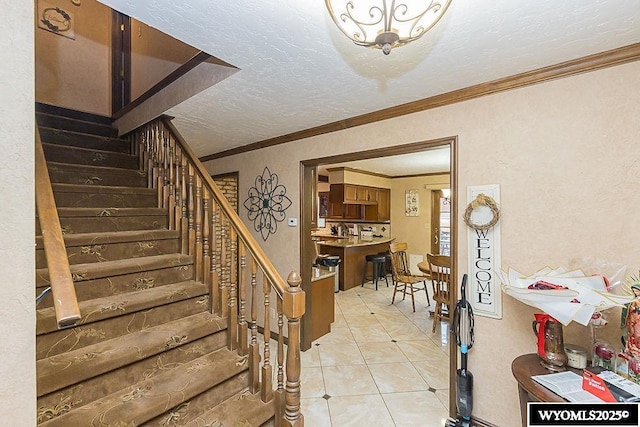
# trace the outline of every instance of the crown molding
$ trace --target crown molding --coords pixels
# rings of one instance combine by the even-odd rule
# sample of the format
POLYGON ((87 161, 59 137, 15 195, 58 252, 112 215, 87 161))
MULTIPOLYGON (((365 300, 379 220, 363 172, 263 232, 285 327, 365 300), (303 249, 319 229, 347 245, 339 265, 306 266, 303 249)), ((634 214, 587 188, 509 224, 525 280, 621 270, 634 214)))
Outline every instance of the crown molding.
POLYGON ((640 42, 623 47, 618 48, 549 66, 461 89, 365 114, 292 133, 253 143, 201 157, 200 161, 204 162, 273 146, 380 121, 461 102, 493 94, 544 82, 639 60, 640 56, 640 42))

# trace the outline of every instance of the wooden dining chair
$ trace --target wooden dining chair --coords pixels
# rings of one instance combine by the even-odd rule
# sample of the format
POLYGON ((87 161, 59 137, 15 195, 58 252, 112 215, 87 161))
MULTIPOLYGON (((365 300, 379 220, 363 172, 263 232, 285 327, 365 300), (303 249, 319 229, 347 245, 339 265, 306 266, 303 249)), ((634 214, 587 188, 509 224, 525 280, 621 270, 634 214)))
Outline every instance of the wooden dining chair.
POLYGON ((451 282, 451 256, 427 254, 427 261, 430 267, 430 273, 433 290, 433 298, 435 302, 435 310, 433 316, 433 325, 432 332, 435 332, 437 324, 443 319, 450 320, 451 296, 450 290, 451 282))
POLYGON ((401 292, 404 300, 407 294, 411 295, 413 311, 415 312, 415 302, 414 293, 417 291, 424 291, 427 298, 427 304, 430 305, 430 301, 427 288, 426 281, 429 277, 412 275, 410 271, 407 252, 409 247, 406 242, 390 243, 390 250, 392 273, 394 283, 394 290, 392 300, 392 305, 395 300, 396 293, 401 292))

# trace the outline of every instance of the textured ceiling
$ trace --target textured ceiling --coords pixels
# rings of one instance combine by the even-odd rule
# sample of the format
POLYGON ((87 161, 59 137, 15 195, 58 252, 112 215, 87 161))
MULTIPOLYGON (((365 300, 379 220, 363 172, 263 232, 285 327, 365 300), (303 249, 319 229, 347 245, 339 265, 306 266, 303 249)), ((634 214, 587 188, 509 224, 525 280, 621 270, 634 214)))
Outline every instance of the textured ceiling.
POLYGON ((100 0, 105 4, 161 30, 191 45, 240 68, 239 72, 168 111, 177 127, 199 156, 206 155, 393 106, 619 47, 640 42, 640 1, 636 0, 490 0, 454 0, 441 21, 418 41, 394 50, 386 57, 381 51, 356 46, 337 29, 321 0, 192 0, 180 2, 173 0, 100 0))

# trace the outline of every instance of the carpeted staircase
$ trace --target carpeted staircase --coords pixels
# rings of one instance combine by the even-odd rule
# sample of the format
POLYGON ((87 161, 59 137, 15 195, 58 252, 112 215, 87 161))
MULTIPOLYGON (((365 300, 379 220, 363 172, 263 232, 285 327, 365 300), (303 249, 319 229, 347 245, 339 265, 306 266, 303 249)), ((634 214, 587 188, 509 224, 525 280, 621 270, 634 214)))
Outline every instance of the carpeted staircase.
MULTIPOLYGON (((47 294, 37 306, 37 334, 36 349, 37 369, 38 421, 41 426, 136 426, 147 425, 170 426, 258 426, 273 423, 274 403, 262 403, 259 393, 253 394, 249 391, 248 357, 227 348, 227 319, 212 313, 208 285, 194 280, 194 258, 181 252, 181 232, 168 229, 168 209, 158 208, 157 190, 147 187, 148 175, 139 168, 140 162, 129 141, 118 137, 108 118, 38 104, 36 114, 82 317, 75 327, 58 330, 51 294, 47 294)), ((36 219, 36 290, 38 294, 50 285, 39 225, 36 219)))

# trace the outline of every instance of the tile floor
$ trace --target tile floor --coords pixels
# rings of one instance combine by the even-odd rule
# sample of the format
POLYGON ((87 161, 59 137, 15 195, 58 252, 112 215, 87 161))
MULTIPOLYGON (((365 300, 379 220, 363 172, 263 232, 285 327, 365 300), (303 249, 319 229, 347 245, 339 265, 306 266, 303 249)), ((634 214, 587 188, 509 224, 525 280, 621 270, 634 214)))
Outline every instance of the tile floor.
POLYGON ((315 427, 370 426, 374 427, 401 426, 441 427, 448 415, 448 379, 449 329, 447 323, 443 323, 432 333, 432 320, 429 316, 424 292, 416 295, 416 313, 412 311, 410 298, 391 303, 393 287, 382 284, 377 292, 371 282, 364 286, 335 294, 336 310, 331 332, 314 342, 310 350, 302 353, 301 404, 306 426, 315 427))

